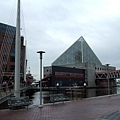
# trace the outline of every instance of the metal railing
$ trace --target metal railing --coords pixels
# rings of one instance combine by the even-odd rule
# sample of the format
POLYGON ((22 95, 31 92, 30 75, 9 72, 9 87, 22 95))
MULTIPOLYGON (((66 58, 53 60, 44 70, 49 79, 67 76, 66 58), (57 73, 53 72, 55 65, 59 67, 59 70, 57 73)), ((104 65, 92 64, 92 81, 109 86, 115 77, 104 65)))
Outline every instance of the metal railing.
MULTIPOLYGON (((4 86, 3 87, 1 83, 0 86, 0 100, 3 96, 4 97, 13 93, 14 93, 14 85, 11 85, 7 86, 9 85, 4 86)), ((21 83, 20 88, 21 89, 27 87, 27 85, 23 83, 21 83)))

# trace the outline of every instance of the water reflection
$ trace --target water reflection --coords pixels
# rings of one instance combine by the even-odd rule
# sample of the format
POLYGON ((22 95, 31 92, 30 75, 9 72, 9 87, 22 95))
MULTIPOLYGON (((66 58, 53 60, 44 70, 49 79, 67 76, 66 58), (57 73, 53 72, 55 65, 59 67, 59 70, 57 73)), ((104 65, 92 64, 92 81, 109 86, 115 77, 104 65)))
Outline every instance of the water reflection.
MULTIPOLYGON (((100 89, 86 89, 85 91, 85 89, 73 91, 68 90, 70 91, 65 91, 65 90, 63 91, 59 90, 61 91, 56 91, 52 92, 48 91, 43 91, 42 94, 42 98, 43 96, 42 100, 42 104, 50 103, 49 93, 50 94, 56 93, 54 94, 60 93, 64 93, 69 99, 70 100, 78 100, 82 98, 80 97, 85 97, 87 98, 99 96, 108 95, 108 89, 106 88, 102 88, 100 89), (87 93, 85 95, 81 96, 81 90, 83 93, 87 93)), ((39 92, 34 92, 34 94, 30 96, 30 99, 34 100, 33 101, 33 105, 40 105, 40 92, 38 91, 39 92)), ((110 94, 120 94, 120 87, 115 87, 113 88, 110 89, 110 94)), ((6 109, 8 108, 7 101, 6 101, 0 105, 0 109, 6 109)))
POLYGON ((120 94, 120 87, 117 87, 116 92, 117 90, 117 94, 120 94))
MULTIPOLYGON (((108 95, 108 89, 106 88, 102 88, 100 89, 88 89, 87 92, 87 97, 92 97, 101 96, 108 95)), ((119 94, 120 92, 120 88, 118 87, 119 88, 115 87, 114 88, 110 88, 110 94, 119 94)))
MULTIPOLYGON (((33 101, 33 105, 39 105, 40 103, 40 92, 36 92, 31 96, 33 97, 31 97, 33 101)), ((50 102, 49 99, 49 92, 45 91, 43 92, 42 93, 42 98, 43 96, 42 100, 42 104, 49 103, 50 102)))
MULTIPOLYGON (((103 88, 99 89, 86 89, 86 91, 83 90, 84 93, 85 91, 86 95, 81 96, 84 97, 86 97, 87 98, 99 96, 108 95, 108 89, 106 88, 103 88)), ((76 95, 76 92, 69 92, 69 93, 68 95, 66 91, 66 94, 65 91, 63 92, 65 93, 69 99, 70 100, 81 99, 80 91, 79 93, 78 91, 76 95)), ((43 104, 50 103, 49 92, 50 91, 46 91, 42 92, 42 98, 43 96, 42 101, 43 104)), ((39 105, 40 103, 40 92, 38 91, 39 92, 35 92, 33 96, 32 95, 33 99, 34 105, 39 105)), ((113 87, 115 88, 110 88, 110 94, 120 94, 120 87, 113 87)))

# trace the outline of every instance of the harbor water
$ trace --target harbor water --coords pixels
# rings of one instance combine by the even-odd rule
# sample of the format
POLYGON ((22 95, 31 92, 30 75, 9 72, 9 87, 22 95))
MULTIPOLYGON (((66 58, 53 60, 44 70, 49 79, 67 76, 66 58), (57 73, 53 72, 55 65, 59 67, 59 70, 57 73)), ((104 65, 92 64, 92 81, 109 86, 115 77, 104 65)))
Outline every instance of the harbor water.
MULTIPOLYGON (((64 93, 69 99, 70 100, 79 100, 83 98, 97 97, 100 96, 108 95, 108 88, 99 88, 95 89, 95 88, 93 89, 87 89, 84 91, 84 89, 82 90, 81 91, 86 92, 84 93, 86 94, 81 96, 80 91, 77 91, 69 92, 69 93, 68 95, 65 91, 64 93)), ((51 94, 53 94, 48 91, 43 91, 42 94, 42 103, 45 104, 50 103, 50 100, 49 95, 51 94)), ((32 98, 34 104, 32 105, 39 105, 40 103, 40 92, 38 91, 34 93, 31 97, 31 100, 32 98)), ((110 89, 110 92, 111 96, 113 94, 120 94, 120 87, 114 87, 110 89)), ((62 93, 62 91, 60 91, 56 94, 62 93)))
MULTIPOLYGON (((63 93, 68 99, 69 101, 76 100, 80 100, 84 98, 88 98, 101 96, 108 95, 108 88, 88 88, 90 89, 86 88, 88 89, 71 89, 65 90, 49 91, 42 91, 42 104, 46 104, 51 103, 50 99, 49 95, 50 97, 50 94, 59 94, 63 93)), ((26 94, 24 92, 23 96, 26 95, 24 96, 28 95, 27 96, 29 95, 30 99, 33 101, 33 105, 32 106, 40 105, 40 91, 36 91, 34 92, 30 92, 26 94)), ((110 88, 110 92, 111 96, 113 94, 120 94, 120 87, 112 87, 114 88, 110 88)), ((5 103, 0 104, 0 109, 8 109, 8 101, 3 102, 5 103)))

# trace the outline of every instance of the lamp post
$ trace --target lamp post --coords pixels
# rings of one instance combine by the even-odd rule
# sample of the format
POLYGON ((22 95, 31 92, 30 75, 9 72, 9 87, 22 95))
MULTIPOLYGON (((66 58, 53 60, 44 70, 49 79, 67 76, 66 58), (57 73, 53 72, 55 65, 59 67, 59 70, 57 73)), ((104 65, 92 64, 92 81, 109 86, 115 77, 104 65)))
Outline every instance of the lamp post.
POLYGON ((59 91, 59 82, 56 83, 56 89, 57 87, 56 91, 57 89, 57 95, 59 93, 58 89, 59 91))
POLYGON ((84 87, 84 98, 86 98, 86 80, 83 85, 84 87))
POLYGON ((38 51, 37 53, 41 54, 40 55, 40 106, 38 107, 43 107, 42 104, 42 54, 46 52, 43 51, 38 51))
POLYGON ((107 68, 107 74, 108 86, 108 95, 110 95, 110 88, 109 81, 108 72, 108 68, 110 64, 106 64, 107 68))

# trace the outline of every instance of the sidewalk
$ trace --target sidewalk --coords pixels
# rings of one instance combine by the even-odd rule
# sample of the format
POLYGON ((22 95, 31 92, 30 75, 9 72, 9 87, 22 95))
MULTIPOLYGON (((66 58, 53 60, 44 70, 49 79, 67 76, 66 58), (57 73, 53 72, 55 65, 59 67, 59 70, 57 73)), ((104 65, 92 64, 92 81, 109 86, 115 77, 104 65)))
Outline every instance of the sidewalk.
POLYGON ((9 110, 1 110, 0 113, 0 119, 3 120, 41 120, 120 120, 120 95, 114 95, 112 96, 108 96, 92 98, 89 98, 77 101, 67 102, 63 104, 63 103, 52 105, 54 104, 48 105, 46 105, 42 108, 38 108, 38 106, 30 106, 28 112, 27 109, 9 110))

